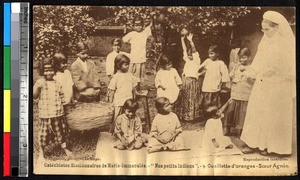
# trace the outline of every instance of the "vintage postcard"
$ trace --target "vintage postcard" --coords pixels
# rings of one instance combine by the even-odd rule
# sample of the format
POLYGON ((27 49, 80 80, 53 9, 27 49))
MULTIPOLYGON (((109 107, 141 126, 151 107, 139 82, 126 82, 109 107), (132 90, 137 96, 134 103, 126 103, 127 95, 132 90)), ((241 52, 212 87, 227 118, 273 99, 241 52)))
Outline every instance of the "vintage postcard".
POLYGON ((296 75, 295 40, 296 20, 295 7, 196 6, 80 6, 37 5, 33 7, 33 124, 34 143, 33 168, 35 174, 112 175, 158 175, 263 176, 294 176, 298 174, 297 157, 296 120, 296 75))

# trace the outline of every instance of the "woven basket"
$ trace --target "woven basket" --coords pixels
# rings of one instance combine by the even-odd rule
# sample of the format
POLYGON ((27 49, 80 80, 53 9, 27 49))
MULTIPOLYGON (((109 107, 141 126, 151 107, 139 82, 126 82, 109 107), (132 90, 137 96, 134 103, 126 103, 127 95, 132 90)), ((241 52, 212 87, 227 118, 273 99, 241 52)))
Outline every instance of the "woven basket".
POLYGON ((75 107, 70 110, 67 115, 67 121, 69 125, 70 129, 75 130, 81 130, 79 131, 87 130, 104 127, 112 123, 113 117, 113 108, 108 105, 107 103, 103 102, 82 103, 78 102, 79 103, 76 103, 75 107))

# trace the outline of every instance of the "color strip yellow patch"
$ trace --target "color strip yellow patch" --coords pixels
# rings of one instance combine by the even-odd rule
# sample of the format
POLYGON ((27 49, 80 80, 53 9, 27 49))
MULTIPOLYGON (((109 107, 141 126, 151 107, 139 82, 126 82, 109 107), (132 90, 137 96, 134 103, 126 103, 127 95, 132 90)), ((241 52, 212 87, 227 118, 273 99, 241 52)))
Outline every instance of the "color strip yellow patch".
POLYGON ((9 90, 4 90, 4 132, 10 132, 11 116, 11 91, 9 90))

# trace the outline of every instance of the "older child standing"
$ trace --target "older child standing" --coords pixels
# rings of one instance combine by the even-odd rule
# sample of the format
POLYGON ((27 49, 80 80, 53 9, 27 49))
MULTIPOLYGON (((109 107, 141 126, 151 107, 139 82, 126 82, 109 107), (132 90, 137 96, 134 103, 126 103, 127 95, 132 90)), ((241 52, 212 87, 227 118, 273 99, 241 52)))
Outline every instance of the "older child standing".
POLYGON ((185 147, 184 141, 182 135, 182 130, 181 125, 177 116, 175 113, 171 112, 172 105, 168 99, 164 97, 160 97, 156 99, 155 106, 158 113, 153 120, 150 133, 150 138, 148 141, 148 153, 151 153, 159 151, 168 150, 186 150, 189 149, 185 147))
POLYGON ((115 74, 110 82, 108 87, 109 101, 113 105, 115 110, 114 114, 115 120, 119 114, 121 108, 126 100, 134 98, 135 92, 135 88, 137 85, 137 81, 135 76, 128 72, 130 60, 127 56, 123 54, 119 54, 115 59, 115 74))
POLYGON ((251 53, 250 49, 246 48, 241 48, 238 53, 239 57, 239 63, 235 65, 233 69, 229 75, 231 79, 232 83, 231 92, 231 97, 232 101, 229 105, 225 114, 224 123, 224 135, 232 135, 240 137, 243 128, 247 107, 249 97, 251 93, 253 83, 249 82, 246 75, 250 67, 251 53))
POLYGON ((223 61, 219 59, 219 52, 220 54, 219 48, 217 45, 213 45, 209 48, 208 52, 209 58, 207 59, 200 65, 199 72, 204 73, 205 73, 205 76, 203 81, 201 99, 203 105, 204 111, 204 116, 205 116, 208 108, 212 106, 216 106, 219 108, 221 107, 220 96, 220 92, 222 88, 225 88, 227 82, 231 81, 228 74, 228 70, 226 66, 223 61))
POLYGON ((122 150, 126 149, 130 150, 135 149, 140 149, 143 145, 143 141, 141 137, 142 133, 142 124, 140 118, 136 115, 136 111, 138 108, 138 103, 132 99, 127 99, 129 100, 126 100, 123 106, 123 113, 117 117, 115 125, 114 133, 115 137, 119 140, 116 143, 115 148, 122 150))
POLYGON ((49 145, 60 145, 64 151, 66 155, 70 156, 73 153, 67 148, 66 143, 66 139, 68 132, 67 123, 65 119, 63 106, 64 102, 64 98, 61 84, 53 79, 54 73, 53 66, 50 59, 45 59, 42 65, 39 74, 44 77, 37 80, 34 85, 33 90, 33 96, 36 100, 38 97, 38 106, 40 129, 39 138, 40 136, 40 145, 41 149, 40 152, 43 152, 42 158, 44 157, 45 153, 49 147, 49 145))
POLYGON ((175 104, 173 103, 177 100, 182 84, 182 82, 180 77, 176 70, 177 69, 172 68, 172 61, 169 60, 166 56, 162 55, 159 60, 160 65, 161 67, 159 71, 157 73, 155 79, 155 86, 157 89, 157 97, 164 97, 168 98, 171 104, 175 104))
POLYGON ((147 27, 143 30, 144 23, 142 17, 138 16, 136 17, 135 17, 133 21, 134 27, 134 31, 130 32, 123 37, 122 40, 126 43, 130 43, 131 45, 130 59, 131 59, 129 70, 129 72, 130 72, 138 78, 138 84, 137 91, 141 92, 140 91, 140 85, 144 80, 145 72, 146 52, 146 44, 147 38, 151 35, 151 31, 150 26, 147 27))
POLYGON ((186 41, 182 40, 183 49, 184 49, 183 53, 184 53, 183 59, 185 63, 182 76, 182 80, 183 84, 179 100, 180 100, 180 105, 179 111, 175 111, 181 120, 189 121, 194 120, 200 117, 201 113, 200 111, 201 95, 201 84, 198 78, 199 76, 198 70, 200 66, 200 59, 199 54, 196 50, 193 40, 193 34, 189 33, 185 38, 189 41, 185 42, 186 41), (185 44, 188 43, 189 47, 185 44))

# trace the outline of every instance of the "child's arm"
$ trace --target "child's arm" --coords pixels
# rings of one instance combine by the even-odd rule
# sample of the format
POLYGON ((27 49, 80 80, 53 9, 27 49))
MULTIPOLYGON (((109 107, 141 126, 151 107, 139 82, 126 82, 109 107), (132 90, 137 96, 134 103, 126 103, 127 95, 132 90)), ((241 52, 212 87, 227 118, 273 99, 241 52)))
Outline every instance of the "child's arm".
POLYGON ((115 92, 117 87, 117 83, 116 76, 114 76, 111 80, 108 86, 108 101, 109 103, 113 103, 114 97, 115 92))
POLYGON ((34 85, 33 90, 33 98, 36 99, 39 97, 40 91, 42 87, 42 79, 39 79, 39 81, 38 79, 34 85))
POLYGON ((190 33, 187 35, 187 39, 189 40, 192 50, 192 53, 196 53, 197 52, 195 46, 195 45, 192 39, 193 39, 193 35, 194 34, 190 33))
POLYGON ((177 117, 174 117, 174 120, 176 120, 176 128, 175 126, 176 130, 175 128, 175 133, 174 133, 172 138, 171 138, 173 142, 175 140, 178 135, 182 132, 182 127, 180 122, 176 114, 173 114, 177 117))
POLYGON ((222 77, 221 78, 221 89, 226 89, 226 83, 230 81, 230 76, 229 78, 228 70, 226 66, 223 61, 222 61, 220 65, 220 72, 222 77))
POLYGON ((155 78, 155 86, 158 90, 158 88, 162 88, 164 91, 166 89, 164 85, 162 85, 161 79, 161 75, 160 71, 158 71, 155 78))
POLYGON ((80 73, 81 71, 78 66, 74 65, 72 65, 71 68, 71 72, 72 78, 74 82, 76 89, 79 89, 77 90, 82 91, 88 88, 86 84, 82 79, 81 77, 81 73, 80 73))
POLYGON ((96 67, 95 63, 91 63, 91 69, 93 77, 94 82, 93 85, 94 89, 100 89, 100 85, 101 87, 100 82, 100 77, 97 71, 96 72, 96 67))
POLYGON ((175 68, 174 70, 173 68, 175 81, 176 83, 179 88, 180 90, 182 86, 182 82, 181 78, 175 68))
POLYGON ((142 124, 140 119, 137 115, 135 123, 135 135, 137 136, 141 136, 142 132, 142 124))
POLYGON ((122 120, 122 116, 118 116, 115 123, 114 135, 124 144, 127 144, 126 139, 120 134, 122 133, 121 126, 122 120))
POLYGON ((123 35, 122 41, 125 43, 132 43, 130 42, 133 34, 131 33, 133 32, 131 32, 127 33, 124 37, 123 35))

